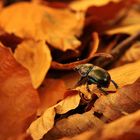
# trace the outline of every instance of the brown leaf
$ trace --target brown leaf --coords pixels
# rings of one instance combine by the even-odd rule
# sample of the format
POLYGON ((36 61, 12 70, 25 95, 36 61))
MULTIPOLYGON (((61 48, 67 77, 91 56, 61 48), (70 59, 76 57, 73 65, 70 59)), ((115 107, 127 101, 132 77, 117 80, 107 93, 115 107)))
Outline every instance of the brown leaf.
POLYGON ((51 69, 60 70, 71 70, 76 66, 80 64, 83 64, 93 60, 96 58, 101 56, 109 59, 113 57, 109 54, 105 53, 97 53, 95 54, 91 57, 86 58, 82 60, 77 61, 68 63, 67 64, 63 64, 55 61, 52 61, 51 65, 51 69))
POLYGON ((54 120, 56 113, 59 114, 63 114, 69 111, 70 110, 74 109, 78 106, 80 101, 80 97, 79 94, 74 94, 76 95, 69 96, 54 106, 51 107, 46 110, 43 114, 43 115, 33 122, 32 123, 29 128, 28 131, 28 132, 32 137, 34 140, 38 140, 42 138, 44 135, 45 134, 54 126, 54 120))
POLYGON ((25 131, 30 124, 33 120, 38 106, 39 100, 37 92, 33 87, 31 81, 30 76, 27 70, 18 63, 17 62, 14 58, 12 53, 11 52, 8 48, 5 48, 1 43, 0 48, 0 98, 0 107, 1 105, 0 114, 0 123, 1 121, 0 130, 0 139, 3 140, 7 139, 10 137, 15 137, 21 133, 25 132, 25 131))
POLYGON ((0 25, 5 31, 9 33, 13 33, 18 36, 22 38, 32 38, 36 40, 46 40, 49 44, 58 49, 65 51, 69 49, 74 50, 80 45, 80 41, 75 37, 80 34, 83 27, 84 15, 83 13, 79 12, 72 12, 69 10, 65 9, 61 10, 62 9, 56 9, 45 6, 32 3, 25 2, 21 3, 14 4, 3 9, 0 14, 0 25), (11 19, 9 23, 9 18, 11 19), (29 14, 25 14, 25 12, 27 13, 29 14))
POLYGON ((58 102, 64 98, 64 94, 66 91, 66 87, 64 81, 59 79, 45 79, 43 83, 41 85, 38 90, 41 102, 41 103, 38 110, 38 115, 42 114, 46 109, 54 105, 58 102))
MULTIPOLYGON (((140 63, 140 62, 138 62, 133 64, 124 66, 110 71, 113 80, 119 85, 120 89, 115 94, 111 94, 107 96, 101 96, 95 103, 95 108, 94 108, 88 112, 76 115, 75 112, 74 115, 69 116, 67 119, 65 117, 55 122, 55 126, 54 124, 54 115, 55 117, 54 109, 50 108, 46 110, 47 114, 44 113, 40 118, 33 122, 29 129, 30 133, 34 139, 38 139, 42 137, 45 133, 45 139, 54 139, 59 138, 63 136, 72 136, 76 134, 80 133, 88 129, 93 127, 96 129, 98 125, 98 123, 100 127, 104 122, 116 119, 121 116, 128 113, 136 111, 140 106, 136 103, 139 101, 139 80, 135 83, 122 88, 121 87, 127 84, 129 84, 135 81, 140 74, 138 70, 136 73, 136 67, 139 67, 140 63), (95 115, 93 115, 94 111, 99 111, 99 113, 103 113, 104 117, 105 118, 99 118, 95 115), (52 109, 50 115, 53 111, 53 116, 50 116, 48 110, 52 109), (53 124, 49 125, 50 121, 53 121, 53 124), (135 89, 135 93, 133 92, 133 88, 135 89), (123 109, 121 110, 120 108, 122 105, 123 109), (43 123, 47 125, 44 127, 43 123), (130 101, 129 98, 133 98, 130 101), (137 96, 136 99, 133 97, 137 96), (132 95, 127 95, 128 93, 132 95), (135 100, 135 102, 132 101, 135 100), (44 122, 41 121, 44 120, 44 122), (47 116, 48 113, 48 118, 47 116), (43 129, 46 128, 45 130, 43 129)), ((70 102, 69 98, 71 98, 72 96, 67 97, 67 98, 60 102, 61 104, 63 101, 70 106, 74 103, 74 107, 70 107, 69 110, 61 112, 65 108, 63 103, 60 110, 58 106, 58 102, 56 112, 59 114, 63 114, 72 109, 74 109, 78 106, 79 102, 79 95, 74 94, 71 103, 70 102), (58 109, 61 111, 58 112, 58 109)), ((114 90, 113 84, 112 86, 111 84, 108 90, 114 90)), ((95 86, 94 85, 94 89, 91 88, 90 90, 94 90, 95 86)), ((84 95, 84 91, 82 91, 83 93, 84 95)), ((76 77, 75 75, 72 76, 76 77)))
POLYGON ((50 67, 51 63, 51 56, 50 51, 48 47, 45 43, 45 41, 40 41, 26 40, 17 46, 17 47, 15 51, 14 56, 19 63, 23 65, 23 66, 29 70, 31 77, 33 85, 36 88, 40 86, 46 75, 50 67))
POLYGON ((127 116, 121 118, 109 124, 104 125, 101 129, 97 130, 96 132, 93 130, 88 131, 81 134, 72 138, 64 138, 61 140, 81 140, 79 139, 86 140, 94 140, 92 139, 101 140, 133 140, 139 140, 140 136, 140 130, 139 132, 140 126, 140 111, 135 112, 127 116))
POLYGON ((69 136, 71 137, 75 135, 90 129, 92 128, 92 129, 96 130, 103 125, 103 123, 109 122, 117 119, 122 116, 127 115, 129 114, 127 113, 132 113, 140 109, 140 104, 139 106, 140 98, 140 89, 139 91, 140 83, 140 77, 135 83, 128 85, 125 86, 119 89, 115 94, 111 94, 106 96, 102 96, 98 99, 96 101, 93 108, 88 112, 80 114, 75 114, 68 117, 60 120, 56 122, 53 128, 44 136, 44 140, 49 139, 49 140, 53 140, 61 138, 65 136, 69 136), (99 123, 99 127, 98 125, 99 123))

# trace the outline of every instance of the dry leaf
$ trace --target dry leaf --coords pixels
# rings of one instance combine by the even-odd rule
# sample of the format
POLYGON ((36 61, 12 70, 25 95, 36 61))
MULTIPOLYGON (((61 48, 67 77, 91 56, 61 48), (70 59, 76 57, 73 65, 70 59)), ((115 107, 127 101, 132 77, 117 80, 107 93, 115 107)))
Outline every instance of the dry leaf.
MULTIPOLYGON (((140 77, 135 83, 128 85, 125 86, 121 88, 114 94, 110 94, 106 96, 102 96, 98 99, 96 101, 92 110, 89 111, 89 112, 78 115, 77 114, 73 115, 72 115, 67 118, 62 119, 56 122, 53 128, 45 135, 44 140, 49 139, 49 140, 53 140, 64 137, 65 136, 73 136, 91 128, 97 129, 98 124, 98 122, 100 127, 102 125, 100 122, 100 121, 106 123, 117 119, 122 116, 127 115, 130 113, 132 113, 140 109, 140 103, 139 105, 140 99, 140 89, 139 91, 140 83, 140 77), (97 119, 97 118, 101 120, 99 121, 97 119), (84 119, 85 117, 85 121, 83 121, 84 119), (93 113, 97 112, 96 113, 96 114, 93 113)), ((94 93, 96 93, 95 90, 94 93)))
POLYGON ((48 47, 45 43, 45 41, 40 41, 26 40, 28 41, 23 41, 22 43, 18 45, 15 51, 14 55, 17 61, 21 64, 26 68, 29 70, 31 76, 32 82, 34 87, 37 88, 40 86, 46 75, 50 67, 51 63, 51 56, 50 51, 48 47))
POLYGON ((135 112, 127 116, 121 118, 109 124, 104 125, 101 129, 97 130, 96 132, 92 130, 85 132, 79 135, 72 138, 64 138, 61 140, 81 140, 79 139, 86 140, 94 140, 92 139, 99 140, 139 140, 140 136, 140 111, 135 112))
POLYGON ((32 123, 29 128, 28 131, 28 132, 32 137, 34 140, 38 140, 42 138, 44 135, 45 134, 54 126, 54 120, 56 113, 59 114, 63 114, 69 111, 70 110, 74 109, 78 106, 80 101, 80 97, 79 94, 74 94, 76 95, 69 96, 54 106, 47 109, 43 114, 43 115, 33 122, 32 123))
POLYGON ((66 87, 64 81, 59 79, 45 79, 43 83, 41 85, 38 90, 41 102, 41 103, 38 110, 38 115, 42 114, 46 109, 54 105, 58 102, 64 98, 64 94, 66 91, 66 87))
POLYGON ((92 61, 96 58, 101 56, 102 57, 106 57, 104 58, 109 59, 113 57, 109 54, 105 53, 98 53, 94 54, 91 58, 91 56, 86 58, 82 60, 77 61, 68 63, 67 64, 63 64, 55 61, 52 61, 51 65, 51 69, 60 70, 71 70, 76 66, 80 64, 82 64, 86 63, 90 61, 92 61))
POLYGON ((8 7, 3 9, 0 14, 0 26, 5 29, 5 31, 9 33, 13 33, 18 36, 22 38, 32 38, 36 40, 45 40, 52 46, 63 51, 65 51, 69 49, 74 50, 80 45, 80 41, 74 36, 79 36, 83 27, 84 15, 83 13, 79 12, 72 12, 69 10, 65 9, 59 10, 61 9, 56 9, 45 6, 32 3, 22 2, 20 3, 14 4, 8 7), (11 19, 9 23, 9 18, 11 19), (25 14, 25 12, 27 13, 29 14, 25 14))
POLYGON ((11 51, 7 48, 3 47, 1 43, 0 48, 0 98, 0 107, 1 105, 0 114, 0 123, 1 121, 0 130, 0 138, 1 140, 5 140, 9 138, 10 137, 15 137, 21 133, 25 132, 25 131, 30 124, 33 120, 38 106, 39 100, 37 92, 33 87, 31 81, 30 76, 27 70, 18 63, 17 62, 14 58, 11 51))
MULTIPOLYGON (((85 131, 85 129, 89 129, 87 127, 89 122, 92 123, 90 127, 90 128, 94 126, 95 128, 95 124, 96 122, 89 121, 91 119, 86 119, 87 121, 83 122, 84 119, 83 119, 82 115, 78 115, 78 117, 70 116, 71 117, 67 120, 68 119, 63 119, 59 121, 56 122, 54 126, 54 124, 55 111, 56 111, 59 114, 63 114, 66 113, 68 111, 68 107, 64 108, 64 104, 60 107, 59 108, 58 107, 59 103, 56 106, 57 106, 57 110, 56 107, 54 112, 54 108, 50 108, 44 111, 48 113, 45 113, 38 119, 32 123, 29 129, 30 133, 35 140, 40 138, 43 137, 44 134, 46 134, 46 138, 48 138, 52 137, 52 139, 55 138, 68 135, 75 135, 77 131, 79 133, 85 131), (73 129, 73 123, 71 122, 75 122, 75 126, 73 129), (63 113, 62 112, 63 109, 65 109, 67 108, 67 111, 63 111, 63 113), (52 116, 50 116, 48 111, 49 111, 51 110, 50 114, 52 114, 52 116), (50 122, 51 121, 53 121, 53 124, 49 125, 50 122), (77 118, 79 118, 79 121, 77 121, 77 118), (58 108, 59 109, 60 111, 58 112, 58 108), (76 129, 79 128, 79 130, 76 129), (49 132, 48 133, 48 134, 45 133, 49 132), (43 120, 44 122, 41 121, 43 120)), ((135 68, 138 66, 140 66, 140 62, 138 62, 133 64, 124 66, 110 71, 112 78, 112 79, 116 81, 121 88, 124 85, 134 82, 140 74, 139 71, 135 72, 135 68), (130 78, 125 78, 129 76, 129 77, 130 78), (130 75, 131 75, 133 76, 130 77, 130 75)), ((60 102, 62 104, 64 100, 67 106, 67 104, 70 106, 74 104, 73 110, 74 109, 78 106, 80 98, 79 95, 73 95, 72 97, 75 98, 71 100, 71 104, 69 99, 72 96, 68 96, 67 98, 60 102), (75 100, 76 98, 76 102, 75 100)), ((110 98, 110 96, 115 96, 114 99, 122 97, 123 96, 118 96, 118 94, 122 94, 118 92, 119 93, 106 96, 102 98, 110 98)), ((136 90, 135 95, 133 92, 133 90, 131 90, 131 95, 133 94, 136 96, 139 85, 136 85, 137 89, 135 88, 136 90)), ((132 108, 131 110, 130 106, 134 104, 135 106, 135 103, 131 104, 131 102, 130 101, 129 107, 132 112, 138 108, 132 108)), ((103 103, 100 101, 104 100, 99 98, 101 106, 103 104, 107 105, 106 104, 106 99, 103 103)), ((89 116, 89 118, 91 118, 91 114, 93 114, 93 109, 91 112, 87 113, 89 116)), ((124 104, 125 104, 123 109, 125 109, 127 101, 128 100, 124 100, 124 104)), ((109 89, 110 90, 115 88, 111 85, 109 89)), ((130 88, 131 86, 126 87, 130 90, 130 88)), ((94 116, 93 119, 97 121, 97 120, 94 116)), ((110 117, 114 117, 114 114, 110 114, 113 116, 110 117)), ((135 85, 136 84, 132 84, 134 88, 135 85)), ((119 115, 124 115, 121 113, 119 113, 119 115)), ((73 108, 69 107, 69 110, 73 108)), ((120 109, 118 106, 118 110, 120 111, 120 109)), ((97 104, 95 109, 97 109, 97 104)), ((123 88, 121 92, 123 92, 123 88)), ((130 97, 133 98, 134 96, 130 97)), ((75 77, 74 74, 73 77, 75 77)), ((117 108, 116 106, 115 109, 117 108)), ((101 125, 100 121, 99 122, 101 125)))

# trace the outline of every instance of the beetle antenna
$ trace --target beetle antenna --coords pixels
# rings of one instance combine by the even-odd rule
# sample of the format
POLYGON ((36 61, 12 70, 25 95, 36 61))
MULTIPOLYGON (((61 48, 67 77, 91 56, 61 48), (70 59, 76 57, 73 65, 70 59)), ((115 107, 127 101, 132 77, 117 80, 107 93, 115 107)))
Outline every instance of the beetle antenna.
POLYGON ((111 79, 111 81, 115 87, 117 90, 119 86, 118 86, 116 82, 111 79))

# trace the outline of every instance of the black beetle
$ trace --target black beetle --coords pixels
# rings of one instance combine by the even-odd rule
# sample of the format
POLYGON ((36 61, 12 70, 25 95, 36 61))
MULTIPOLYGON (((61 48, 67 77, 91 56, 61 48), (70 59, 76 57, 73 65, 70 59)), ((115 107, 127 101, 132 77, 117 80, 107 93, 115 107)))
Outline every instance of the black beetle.
POLYGON ((107 94, 109 93, 102 88, 108 88, 110 84, 111 81, 117 90, 118 86, 113 80, 112 80, 110 75, 107 71, 100 67, 96 66, 95 66, 92 64, 87 63, 85 64, 81 64, 75 67, 74 70, 78 72, 79 72, 80 76, 81 74, 81 79, 77 82, 76 86, 83 85, 83 84, 87 84, 87 89, 90 93, 90 90, 88 86, 88 85, 95 84, 96 84, 98 89, 100 89, 103 93, 107 94))

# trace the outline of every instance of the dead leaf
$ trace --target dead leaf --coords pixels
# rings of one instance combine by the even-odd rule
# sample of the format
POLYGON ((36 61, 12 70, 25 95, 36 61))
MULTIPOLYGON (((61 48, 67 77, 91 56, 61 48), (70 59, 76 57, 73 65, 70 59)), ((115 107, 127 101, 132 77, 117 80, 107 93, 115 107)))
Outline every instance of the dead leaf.
POLYGON ((40 41, 26 40, 28 41, 23 41, 22 43, 18 45, 15 51, 14 56, 19 63, 23 65, 23 66, 29 70, 31 76, 32 82, 34 87, 37 88, 40 86, 46 75, 50 67, 51 63, 51 56, 50 51, 48 47, 45 43, 45 41, 40 41))
POLYGON ((136 112, 131 114, 127 116, 121 118, 109 124, 104 125, 102 128, 96 131, 92 130, 92 129, 72 138, 64 138, 60 140, 81 140, 79 139, 86 140, 94 140, 92 139, 101 140, 133 140, 139 140, 140 136, 140 131, 139 133, 140 125, 140 111, 138 111, 136 112))
POLYGON ((12 52, 7 48, 5 48, 1 43, 0 48, 0 98, 0 107, 1 105, 0 114, 0 123, 1 121, 0 130, 0 138, 1 140, 5 140, 9 138, 10 137, 15 137, 20 134, 24 132, 33 120, 38 106, 39 100, 37 92, 33 87, 31 81, 30 76, 27 70, 18 63, 17 62, 14 58, 12 52))
POLYGON ((23 2, 19 2, 21 3, 14 4, 3 9, 0 14, 0 25, 5 31, 9 33, 13 33, 17 36, 21 37, 22 38, 31 38, 37 40, 45 40, 52 46, 63 51, 65 51, 69 49, 74 50, 80 45, 80 41, 75 36, 79 36, 83 27, 84 17, 84 13, 78 12, 71 12, 70 10, 64 9, 56 9, 41 5, 40 5, 33 3, 23 2), (9 18, 11 19, 9 23, 9 18), (25 14, 25 12, 27 13, 29 14, 25 14))
POLYGON ((58 103, 58 102, 64 98, 64 94, 66 91, 66 87, 64 81, 59 79, 45 79, 43 83, 41 85, 38 90, 41 102, 41 103, 38 110, 38 115, 42 114, 46 109, 58 103))
POLYGON ((80 64, 83 64, 93 60, 96 58, 101 56, 107 58, 105 59, 109 59, 113 57, 109 54, 105 53, 97 53, 95 54, 91 57, 86 58, 82 60, 77 61, 68 63, 67 64, 63 64, 55 61, 52 61, 51 65, 51 69, 60 70, 71 70, 76 66, 80 64))
MULTIPOLYGON (((53 140, 61 138, 65 136, 69 136, 71 137, 75 135, 90 129, 92 128, 92 129, 96 130, 103 125, 103 121, 104 123, 109 122, 118 119, 118 118, 129 114, 130 113, 132 113, 140 109, 140 103, 139 105, 140 100, 139 95, 140 97, 140 89, 139 91, 140 84, 140 77, 137 81, 132 84, 128 85, 125 86, 119 89, 116 93, 107 95, 108 96, 102 96, 98 99, 96 101, 93 108, 88 112, 79 114, 75 113, 75 114, 57 121, 52 129, 45 135, 43 139, 46 140, 46 139, 53 140), (99 122, 99 127, 98 125, 99 122)), ((116 131, 114 128, 114 132, 116 131)))
MULTIPOLYGON (((89 49, 86 58, 79 60, 77 60, 73 62, 65 63, 66 64, 62 63, 61 63, 54 61, 52 61, 51 65, 51 69, 60 70, 69 70, 73 69, 76 65, 81 64, 87 63, 87 62, 91 61, 100 56, 103 57, 107 58, 105 59, 110 59, 111 57, 111 55, 110 54, 102 53, 96 53, 99 45, 99 37, 97 32, 93 32, 92 35, 93 41, 92 45, 88 48, 86 49, 89 49)), ((83 53, 85 53, 84 51, 83 53)))
POLYGON ((54 126, 54 120, 56 113, 59 114, 63 114, 69 111, 70 110, 74 109, 78 106, 80 101, 80 97, 79 94, 74 94, 76 95, 69 96, 54 106, 49 108, 44 112, 42 116, 37 119, 36 121, 32 122, 32 123, 29 128, 28 131, 28 132, 32 137, 34 140, 38 140, 42 138, 44 135, 45 134, 54 126))
MULTIPOLYGON (((69 110, 74 109, 79 106, 80 96, 77 94, 72 95, 74 96, 69 96, 53 107, 46 110, 44 114, 38 119, 32 123, 29 129, 30 134, 32 135, 33 139, 37 140, 43 137, 44 133, 45 135, 46 133, 45 138, 51 138, 49 137, 55 138, 59 138, 62 136, 66 136, 68 133, 69 137, 71 134, 75 136, 76 132, 80 133, 88 129, 87 125, 88 125, 90 121, 91 127, 95 127, 96 122, 98 119, 94 117, 93 113, 95 110, 89 110, 92 112, 87 113, 90 117, 88 118, 94 118, 92 119, 96 120, 95 122, 89 119, 85 119, 85 122, 83 121, 84 119, 82 116, 86 117, 83 112, 82 115, 74 116, 76 115, 70 115, 68 121, 66 118, 62 119, 61 119, 54 124, 54 118, 57 111, 57 114, 63 114, 68 112, 69 110), (75 126, 73 129, 73 121, 75 126), (68 108, 67 104, 68 105, 70 106, 68 108), (74 106, 74 107, 71 106, 75 105, 74 106), (79 121, 76 120, 78 119, 79 121), (50 124, 51 121, 51 126, 50 124), (76 129, 79 128, 78 130, 76 129), (55 110, 54 109, 55 106, 55 110), (92 113, 92 117, 91 116, 92 113)), ((118 84, 120 88, 121 93, 118 90, 118 93, 103 97, 101 97, 108 100, 104 100, 99 98, 96 102, 100 99, 100 105, 96 105, 96 112, 98 106, 102 106, 108 108, 109 110, 106 109, 105 112, 108 111, 113 119, 118 116, 114 116, 113 112, 111 115, 109 106, 110 107, 107 103, 110 103, 111 96, 115 96, 116 97, 112 97, 116 100, 117 97, 120 102, 120 98, 119 94, 126 91, 127 92, 132 87, 130 84, 126 87, 122 88, 122 92, 121 87, 127 84, 129 84, 135 81, 140 74, 139 71, 135 72, 135 68, 140 65, 140 62, 128 65, 115 69, 111 71, 110 72, 111 75, 113 80, 118 84), (128 77, 130 78, 125 78, 128 77), (126 90, 123 89, 125 88, 126 90)), ((132 84, 135 90, 135 94, 132 89, 130 92, 132 97, 129 96, 131 95, 127 95, 134 100, 135 95, 139 92, 139 83, 137 80, 137 84, 132 84)), ((120 114, 123 115, 120 109, 120 106, 118 106, 118 111, 117 108, 116 110, 117 106, 114 102, 115 106, 115 110, 114 112, 118 115, 120 116, 120 114)), ((128 109, 132 112, 136 110, 138 106, 132 107, 131 109, 130 105, 135 105, 135 101, 134 103, 130 102, 128 105, 130 109, 128 109)), ((123 99, 124 101, 119 104, 124 103, 123 109, 127 108, 127 100, 123 99)), ((109 89, 107 90, 111 90, 114 89, 113 85, 110 85, 109 89)), ((121 99, 122 101, 122 97, 127 98, 122 95, 121 99)), ((137 95, 137 99, 137 103, 139 99, 137 95)), ((70 80, 67 81, 71 84, 70 80)), ((73 77, 77 77, 74 74, 73 77)), ((100 111, 104 112, 104 109, 100 111)), ((126 111, 125 109, 124 112, 126 111)), ((100 121, 99 122, 101 125, 100 121)))

